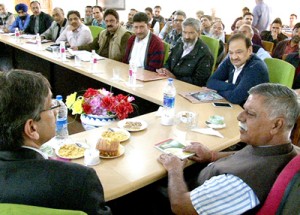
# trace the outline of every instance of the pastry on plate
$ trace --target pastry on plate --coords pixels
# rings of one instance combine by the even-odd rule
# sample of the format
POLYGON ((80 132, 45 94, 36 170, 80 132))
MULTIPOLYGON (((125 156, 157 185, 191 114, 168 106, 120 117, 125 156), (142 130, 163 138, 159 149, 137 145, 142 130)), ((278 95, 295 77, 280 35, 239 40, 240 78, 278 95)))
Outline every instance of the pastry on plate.
POLYGON ((106 156, 108 157, 113 156, 117 156, 118 154, 120 142, 119 140, 111 138, 100 138, 96 146, 96 147, 99 151, 101 156, 106 156))

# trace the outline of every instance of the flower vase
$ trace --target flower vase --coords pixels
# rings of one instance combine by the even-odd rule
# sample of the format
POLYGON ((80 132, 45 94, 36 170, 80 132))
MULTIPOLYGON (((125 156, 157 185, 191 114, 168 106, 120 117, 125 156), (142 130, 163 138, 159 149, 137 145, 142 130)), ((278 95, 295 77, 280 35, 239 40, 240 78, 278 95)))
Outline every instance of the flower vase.
POLYGON ((81 122, 85 130, 88 130, 104 126, 109 124, 117 120, 117 119, 116 115, 112 115, 108 116, 109 115, 103 116, 87 114, 81 114, 80 118, 81 120, 81 122))

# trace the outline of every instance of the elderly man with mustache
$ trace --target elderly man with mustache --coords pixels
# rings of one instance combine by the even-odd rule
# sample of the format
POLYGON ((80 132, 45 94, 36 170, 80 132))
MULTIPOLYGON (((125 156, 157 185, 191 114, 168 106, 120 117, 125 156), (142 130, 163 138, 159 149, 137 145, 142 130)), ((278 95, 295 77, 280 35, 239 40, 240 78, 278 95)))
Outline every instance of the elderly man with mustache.
POLYGON ((241 150, 236 152, 216 152, 210 150, 200 143, 193 143, 184 150, 196 153, 191 159, 199 163, 212 162, 201 171, 198 177, 197 184, 189 191, 184 180, 183 169, 187 161, 178 159, 175 155, 163 154, 158 159, 168 171, 168 190, 172 211, 176 214, 216 214, 220 215, 225 214, 253 214, 261 207, 278 175, 280 172, 291 159, 296 156, 296 152, 290 140, 290 133, 299 115, 299 106, 296 93, 284 85, 264 83, 256 86, 250 89, 248 98, 244 106, 244 110, 237 117, 240 127, 240 140, 248 145, 241 150))
POLYGON ((106 29, 101 32, 91 43, 77 47, 78 46, 70 47, 74 50, 85 50, 89 51, 94 50, 101 56, 112 59, 118 61, 122 61, 125 54, 126 45, 128 40, 132 33, 127 30, 122 26, 120 24, 119 19, 119 15, 116 10, 112 9, 107 9, 104 14, 104 18, 106 25, 106 29))

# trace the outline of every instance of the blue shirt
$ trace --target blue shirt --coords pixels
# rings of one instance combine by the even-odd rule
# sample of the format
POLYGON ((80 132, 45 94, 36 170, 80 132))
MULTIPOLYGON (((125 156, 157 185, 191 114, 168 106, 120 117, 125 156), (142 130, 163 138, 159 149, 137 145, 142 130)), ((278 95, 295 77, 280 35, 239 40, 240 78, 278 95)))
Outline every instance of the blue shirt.
POLYGON ((26 19, 24 20, 21 19, 19 15, 10 27, 9 26, 9 30, 12 34, 13 33, 15 32, 15 28, 17 28, 21 31, 24 31, 29 24, 30 20, 30 15, 28 14, 26 14, 26 19))
POLYGON ((98 26, 106 29, 106 23, 102 20, 100 24, 98 22, 96 19, 93 19, 92 24, 92 26, 98 26))

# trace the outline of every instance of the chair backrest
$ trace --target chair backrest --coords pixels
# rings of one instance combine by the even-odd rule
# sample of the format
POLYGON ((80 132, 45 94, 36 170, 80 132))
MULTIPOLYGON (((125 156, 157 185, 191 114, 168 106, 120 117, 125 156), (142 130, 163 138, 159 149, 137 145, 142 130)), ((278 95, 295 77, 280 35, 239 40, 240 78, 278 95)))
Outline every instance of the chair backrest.
POLYGON ((98 35, 100 32, 104 30, 104 28, 97 26, 88 26, 91 31, 93 39, 95 39, 98 35))
POLYGON ((299 214, 300 198, 298 197, 295 202, 295 188, 299 195, 299 187, 300 179, 299 175, 300 171, 300 155, 298 155, 294 158, 286 165, 277 178, 270 191, 265 202, 262 207, 258 212, 257 215, 261 215, 270 214, 270 215, 277 214, 299 214), (292 210, 287 206, 294 208, 298 208, 297 211, 293 211, 296 213, 286 213, 282 211, 292 210), (293 199, 293 202, 290 202, 291 199, 293 199))
POLYGON ((162 64, 165 64, 169 56, 170 50, 170 44, 166 43, 168 42, 163 41, 164 47, 164 53, 165 51, 164 59, 164 63, 162 64))
POLYGON ((279 83, 284 85, 290 88, 292 88, 293 83, 294 79, 295 71, 295 67, 289 63, 285 61, 279 59, 271 58, 267 58, 264 60, 267 66, 269 71, 269 76, 271 84, 272 83, 279 83))
POLYGON ((218 56, 219 44, 219 40, 209 37, 205 35, 201 35, 200 38, 209 48, 213 56, 214 60, 213 66, 212 68, 212 72, 216 71, 215 70, 216 63, 218 56))
POLYGON ((87 215, 86 213, 81 211, 69 210, 57 209, 41 207, 35 206, 18 204, 6 203, 0 203, 0 214, 3 215, 25 215, 23 214, 30 215, 87 215))
POLYGON ((269 41, 262 40, 262 42, 261 40, 263 48, 271 54, 272 54, 274 46, 274 43, 269 41))

